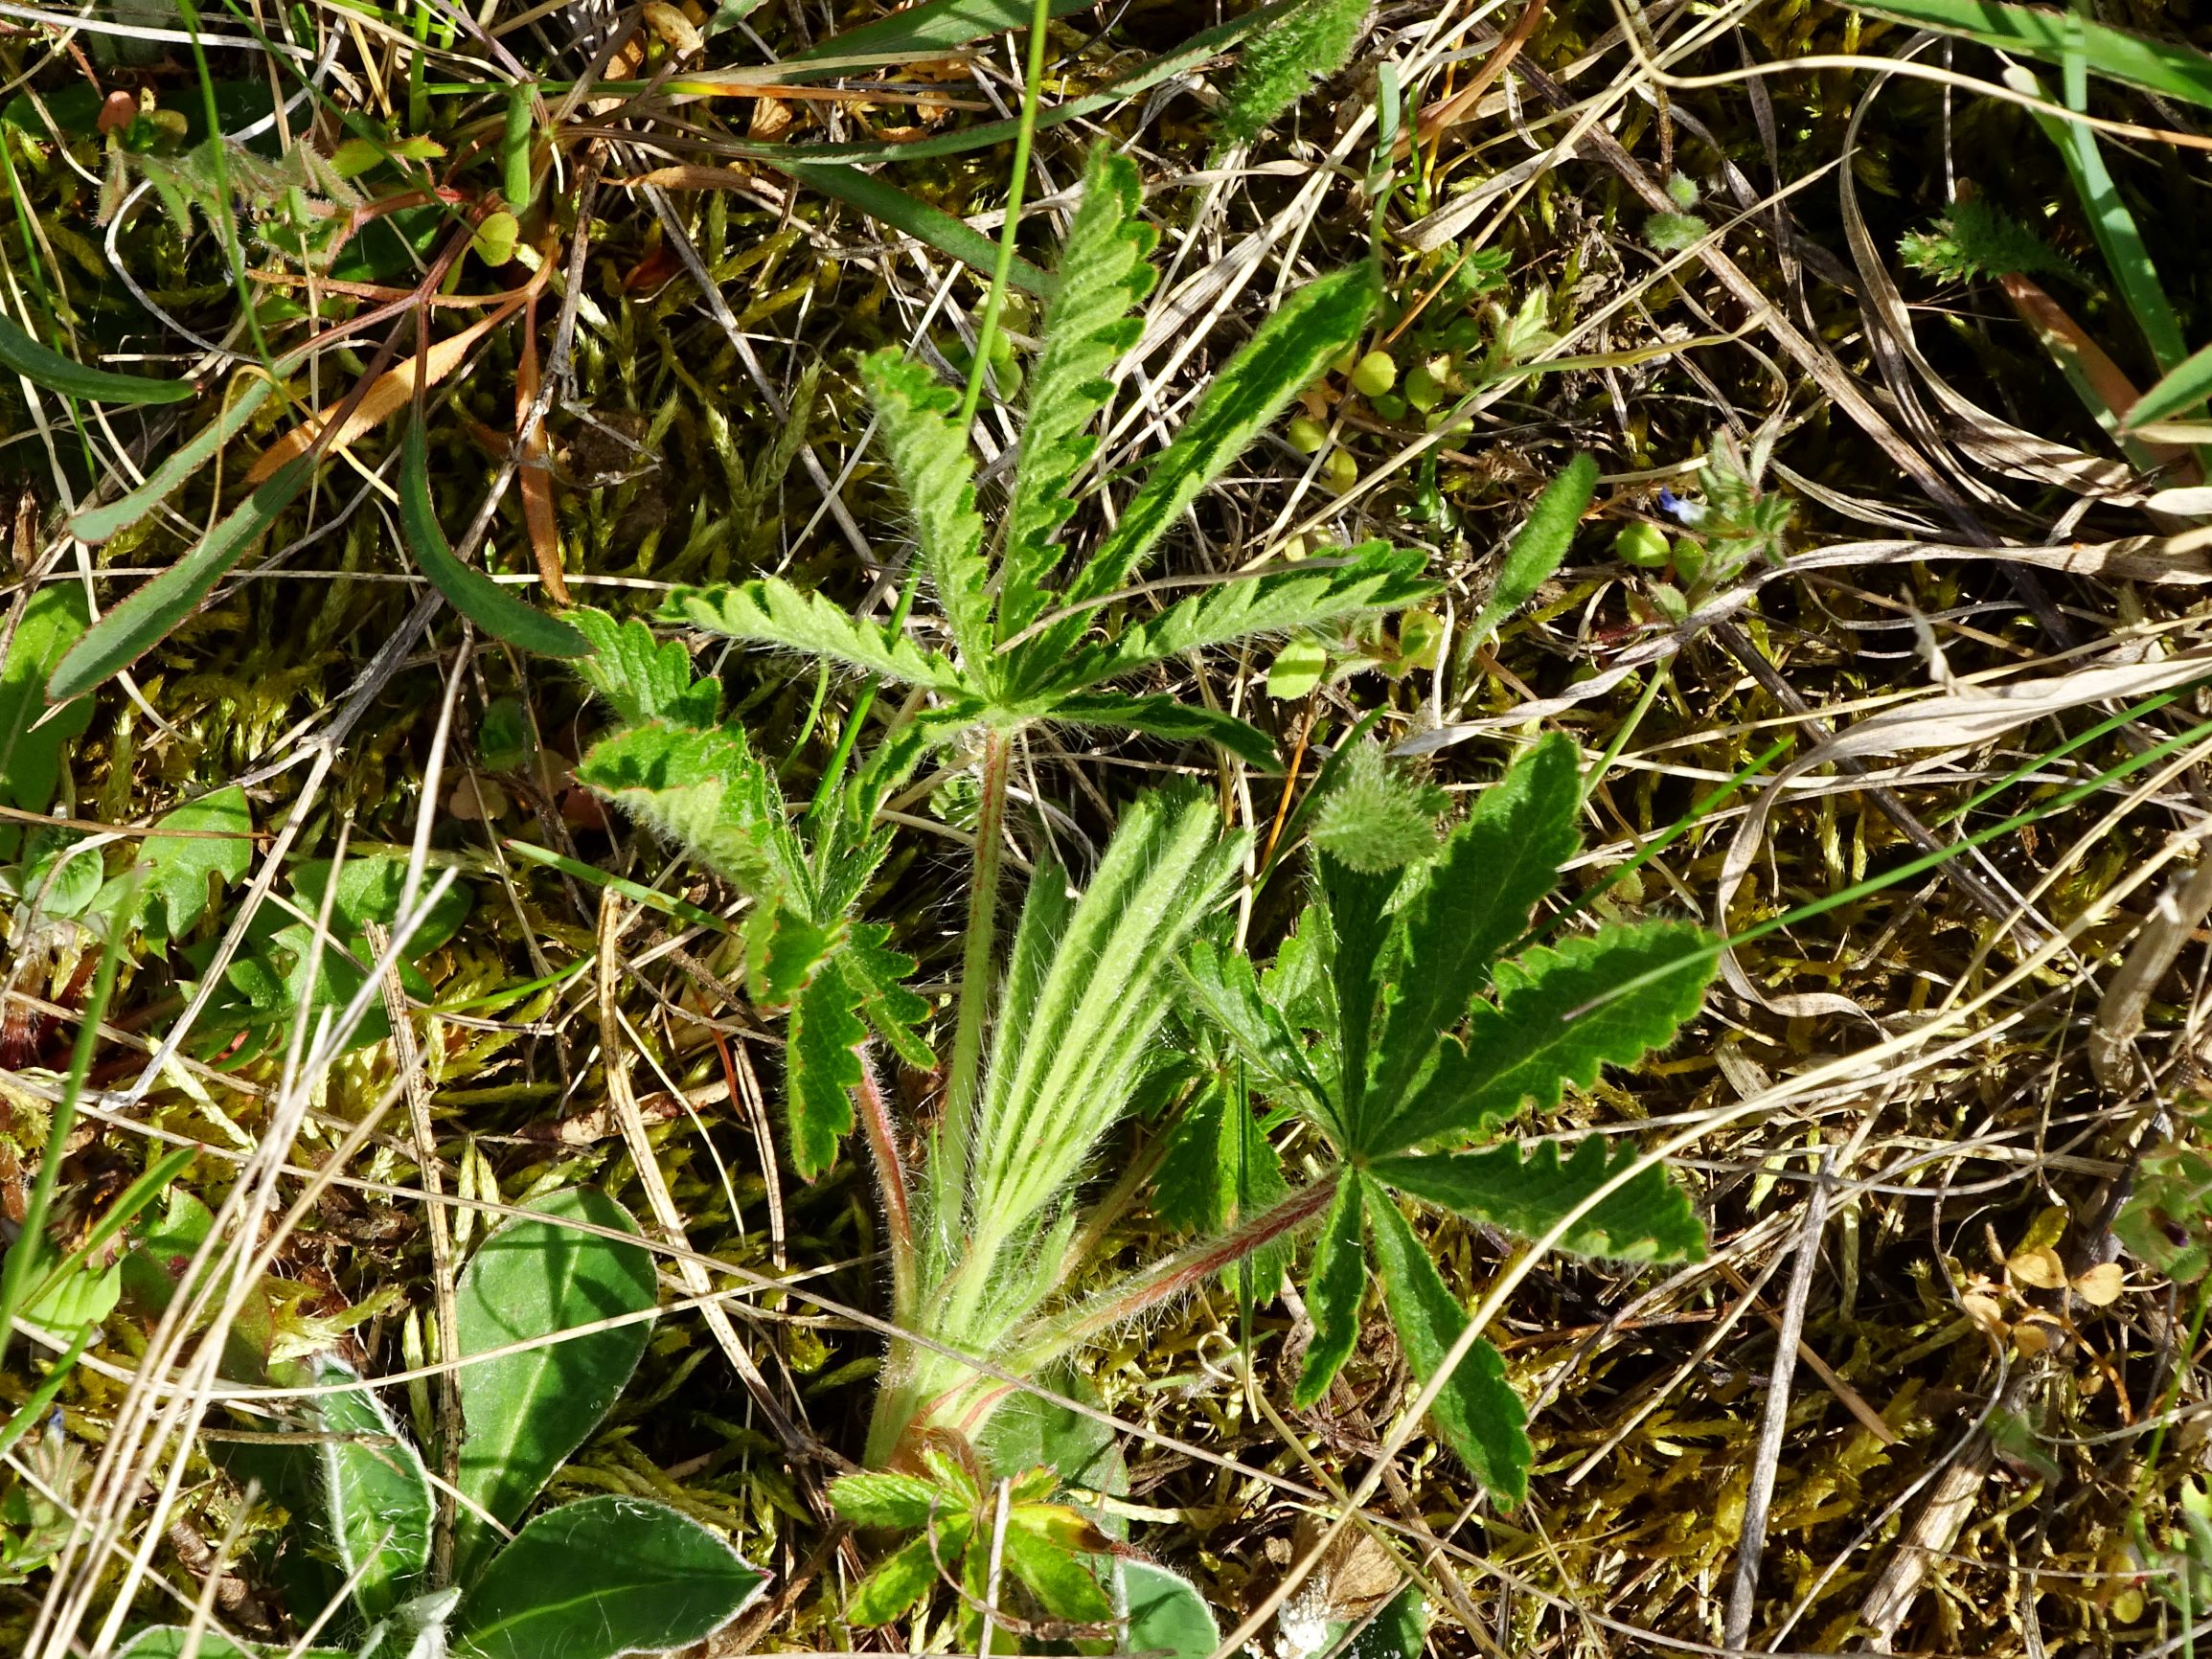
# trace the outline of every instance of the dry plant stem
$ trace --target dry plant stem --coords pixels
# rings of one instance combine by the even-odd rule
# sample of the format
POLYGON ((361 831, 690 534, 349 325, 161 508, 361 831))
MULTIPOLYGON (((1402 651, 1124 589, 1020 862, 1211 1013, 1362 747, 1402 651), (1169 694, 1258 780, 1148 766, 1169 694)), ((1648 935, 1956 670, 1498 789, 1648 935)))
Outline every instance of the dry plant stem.
MULTIPOLYGON (((387 962, 380 986, 401 1083, 408 1104, 417 1163, 424 1197, 432 1263, 434 1316, 441 1359, 449 1360, 460 1352, 455 1288, 455 1266, 450 1216, 443 1201, 445 1187, 430 1107, 430 1097, 404 991, 387 931, 376 921, 366 922, 363 933, 373 952, 387 962)), ((449 1488, 457 1484, 464 1425, 456 1372, 445 1369, 436 1380, 439 1475, 449 1488)), ((450 1583, 455 1515, 450 1502, 437 1505, 432 1544, 431 1583, 435 1589, 450 1583)))
MULTIPOLYGON (((698 1298, 712 1295, 708 1270, 702 1259, 693 1251, 629 1081, 627 1053, 617 1002, 621 965, 618 942, 626 920, 616 894, 604 892, 599 914, 597 981, 602 1054, 607 1091, 656 1227, 667 1243, 675 1247, 677 1268, 686 1289, 698 1298)), ((724 1303, 715 1300, 702 1303, 704 1320, 785 1450, 800 1457, 811 1454, 811 1445, 785 1411, 736 1331, 724 1303)))
POLYGON ((985 731, 979 771, 980 793, 956 1032, 946 1093, 945 1151, 954 1171, 967 1169, 980 1062, 985 1016, 989 1004, 996 907, 1003 862, 1003 835, 1013 738, 1008 731, 991 727, 985 731))
POLYGON ((1745 1647, 1754 1610, 1767 1517, 1775 1484, 1807 1306, 1819 1257, 1828 1206, 1828 1160, 1825 1156, 1810 1194, 1778 1337, 1778 1345, 1752 1466, 1735 1573, 1724 1626, 1723 1646, 1740 1650, 1745 1647))
POLYGON ((2212 852, 2205 852, 2194 872, 2177 877, 2159 896, 2147 921, 2101 997, 2087 1046, 2091 1066, 2100 1085, 2119 1096, 2129 1092, 2128 1062, 2135 1036, 2141 1032, 2152 992, 2173 966, 2194 930, 2212 910, 2212 852))
POLYGON ((1032 1372, 1053 1357, 1094 1340, 1126 1321, 1185 1294, 1248 1256, 1308 1225, 1322 1214, 1334 1196, 1340 1174, 1333 1170, 1227 1235, 1201 1242, 1047 1322, 1024 1342, 1010 1364, 1019 1372, 1032 1372))
POLYGON ((880 1199, 884 1211, 893 1275, 894 1306, 900 1322, 904 1323, 917 1316, 917 1272, 909 1185, 889 1104, 884 1096, 869 1043, 859 1046, 861 1079, 855 1091, 860 1119, 877 1170, 880 1199))

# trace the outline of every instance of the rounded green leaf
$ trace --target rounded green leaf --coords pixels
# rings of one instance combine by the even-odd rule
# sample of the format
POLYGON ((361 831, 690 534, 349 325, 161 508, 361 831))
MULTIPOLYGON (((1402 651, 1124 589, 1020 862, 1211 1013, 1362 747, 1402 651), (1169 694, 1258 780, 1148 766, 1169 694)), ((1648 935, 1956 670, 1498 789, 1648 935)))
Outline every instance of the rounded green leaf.
POLYGON ((1180 1576, 1165 1568, 1141 1560, 1126 1559, 1118 1563, 1119 1598, 1128 1622, 1122 1652, 1151 1659, 1206 1659, 1220 1647, 1220 1630, 1212 1611, 1194 1585, 1180 1576))
MULTIPOLYGON (((636 1223, 623 1207, 601 1192, 582 1188, 550 1195, 532 1207, 540 1214, 512 1219, 491 1234, 464 1269, 456 1287, 460 1358, 459 1388, 466 1430, 457 1483, 462 1493, 505 1524, 519 1517, 558 1467, 600 1423, 634 1370, 649 1336, 650 1321, 635 1318, 602 1329, 584 1329, 653 1308, 657 1297, 653 1263, 648 1250, 562 1224, 579 1222, 636 1234, 636 1223), (536 1345, 472 1364, 470 1358, 520 1344, 536 1345)), ((463 1509, 458 1518, 457 1579, 466 1584, 490 1552, 490 1532, 463 1509)))
POLYGON ((618 1654, 666 1652, 703 1640, 737 1615, 759 1592, 766 1577, 704 1528, 669 1507, 633 1498, 603 1496, 564 1505, 536 1517, 498 1556, 464 1602, 454 1648, 465 1659, 615 1659, 618 1654))
MULTIPOLYGON (((372 1389, 365 1387, 315 1397, 323 1436, 317 1447, 326 1512, 343 1567, 354 1578, 353 1600, 366 1618, 378 1619, 403 1599, 429 1562, 435 1507, 422 1460, 372 1389)), ((317 1358, 314 1375, 317 1384, 358 1382, 358 1374, 333 1354, 317 1358)))

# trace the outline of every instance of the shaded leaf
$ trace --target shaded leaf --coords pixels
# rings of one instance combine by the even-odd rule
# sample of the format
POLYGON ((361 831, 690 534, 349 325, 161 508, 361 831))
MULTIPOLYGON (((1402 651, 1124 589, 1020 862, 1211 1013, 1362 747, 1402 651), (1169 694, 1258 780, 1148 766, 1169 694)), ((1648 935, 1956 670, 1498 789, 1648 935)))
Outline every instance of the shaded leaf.
MULTIPOLYGON (((1155 1181, 1155 1212, 1173 1227, 1218 1235, 1268 1210, 1288 1193, 1280 1157, 1239 1091, 1218 1084, 1200 1091, 1177 1125, 1155 1181)), ((1221 1283, 1234 1295, 1244 1295, 1247 1284, 1254 1304, 1274 1299, 1288 1254, 1287 1241, 1267 1247, 1222 1270, 1221 1283)))
POLYGON ((252 816, 244 791, 234 784, 178 807, 156 821, 154 830, 195 831, 191 835, 147 835, 130 871, 109 881, 95 905, 113 912, 135 883, 140 891, 139 922, 153 944, 189 934, 211 906, 210 881, 225 885, 241 879, 252 861, 252 816))
MULTIPOLYGON (((1533 1452, 1525 1432, 1525 1411, 1506 1377, 1503 1358, 1488 1340, 1477 1338, 1437 1397, 1431 1413, 1448 1444, 1495 1497, 1511 1506, 1523 1499, 1533 1452)), ((1388 1307, 1413 1373, 1425 1387, 1441 1372, 1443 1360, 1468 1326, 1467 1314, 1441 1279, 1426 1250, 1385 1193, 1369 1193, 1374 1243, 1388 1307)))
POLYGON ((887 1624, 910 1610, 940 1579, 940 1559, 949 1568, 959 1563, 971 1527, 965 1515, 940 1522, 932 1534, 924 1533, 878 1564, 855 1588, 843 1612, 847 1622, 858 1627, 871 1627, 887 1624))
POLYGON ((1170 696, 1098 693, 1053 698, 1041 712, 1045 718, 1079 727, 1112 727, 1182 742, 1213 741, 1261 771, 1274 771, 1279 763, 1274 741, 1244 721, 1214 710, 1182 703, 1170 696))
POLYGON ((1186 995, 1277 1100, 1294 1101, 1311 1111, 1327 1117, 1333 1110, 1326 1084, 1287 1018, 1263 995, 1249 958, 1240 951, 1220 949, 1209 939, 1195 940, 1179 966, 1186 995))

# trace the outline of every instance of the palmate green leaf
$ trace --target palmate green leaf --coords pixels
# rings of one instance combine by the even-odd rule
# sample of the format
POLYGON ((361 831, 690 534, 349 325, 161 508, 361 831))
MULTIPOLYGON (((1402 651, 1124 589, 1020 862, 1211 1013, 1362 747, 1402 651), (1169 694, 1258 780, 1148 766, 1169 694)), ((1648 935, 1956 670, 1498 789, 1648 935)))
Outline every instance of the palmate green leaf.
POLYGON ((812 1180, 833 1163, 839 1142, 854 1126, 855 1115, 850 1090, 861 1083, 863 1060, 858 1051, 870 1030, 858 1014, 863 994, 849 982, 841 954, 826 961, 791 1006, 786 1043, 787 1106, 792 1165, 803 1178, 812 1180))
POLYGON ((0 668, 0 790, 9 804, 27 811, 45 812, 58 784, 61 750, 87 728, 93 711, 87 702, 61 710, 48 719, 44 691, 49 675, 84 632, 89 612, 82 586, 73 581, 41 587, 32 595, 9 643, 4 668, 0 668))
POLYGON ((671 1507, 631 1497, 599 1496, 564 1505, 534 1518, 498 1556, 464 1600, 453 1641, 456 1659, 616 1659, 623 1654, 669 1652, 702 1641, 740 1613, 763 1589, 767 1576, 697 1523, 671 1507))
MULTIPOLYGON (((1545 1235, 1577 1205, 1638 1161, 1641 1152, 1631 1143, 1609 1158, 1601 1137, 1584 1139, 1562 1165, 1556 1143, 1541 1143, 1524 1162, 1519 1147, 1510 1144, 1473 1152, 1377 1158, 1367 1166, 1372 1178, 1389 1187, 1533 1240, 1545 1235)), ((1616 1261, 1671 1261, 1702 1260, 1706 1235, 1688 1197, 1660 1166, 1642 1170, 1583 1216, 1556 1246, 1567 1253, 1616 1261)))
MULTIPOLYGON (((631 1375, 648 1340, 650 1321, 641 1318, 579 1334, 566 1334, 609 1319, 649 1312, 658 1301, 651 1255, 639 1243, 624 1243, 561 1223, 583 1222, 634 1236, 637 1224, 620 1203, 594 1189, 574 1189, 547 1195, 531 1206, 537 1214, 511 1218, 490 1234, 467 1263, 456 1284, 460 1357, 466 1360, 528 1342, 537 1345, 461 1366, 458 1383, 467 1433, 461 1451, 458 1490, 504 1525, 517 1519, 556 1470, 603 1420, 631 1375)), ((496 1545, 495 1535, 464 1506, 457 1512, 455 1572, 458 1582, 469 1583, 496 1545)))
POLYGON ((668 598, 662 615, 672 620, 758 645, 792 649, 894 682, 962 693, 968 687, 952 663, 884 625, 853 618, 825 595, 802 591, 782 579, 770 578, 718 588, 679 590, 668 598))
POLYGON ((207 466, 222 447, 251 421, 273 389, 272 380, 252 375, 216 419, 169 455, 138 487, 108 502, 81 509, 68 521, 71 535, 97 546, 147 516, 207 466))
POLYGON ((35 340, 11 318, 0 312, 0 366, 49 391, 90 401, 137 405, 167 404, 192 400, 197 388, 189 380, 159 380, 88 367, 57 352, 35 340))
POLYGON ((1342 69, 1357 43, 1372 7, 1371 0, 1307 0, 1268 29, 1257 34, 1243 50, 1236 76, 1228 84, 1219 117, 1224 136, 1232 143, 1250 143, 1303 96, 1314 79, 1331 77, 1342 69))
POLYGON ((1097 684, 1174 655, 1253 637, 1318 626, 1348 617, 1403 607, 1437 591, 1424 576, 1425 555, 1375 540, 1353 549, 1339 560, 1307 560, 1227 581, 1173 604, 1156 616, 1129 625, 1112 644, 1092 648, 1056 683, 1071 688, 1097 684))
POLYGON ((198 606, 221 577, 236 565, 306 487, 315 468, 311 458, 303 457, 281 467, 202 537, 177 563, 145 583, 96 622, 58 663, 48 681, 47 695, 61 702, 90 691, 152 648, 198 606))
POLYGON ((1266 1094, 1327 1120, 1334 1111, 1326 1084, 1300 1038, 1281 1011, 1263 994, 1249 957, 1241 951, 1220 949, 1209 939, 1195 940, 1178 966, 1183 989, 1192 1003, 1228 1042, 1266 1094))
POLYGON ((557 657, 581 657, 592 649, 586 638, 567 623, 540 612, 456 556, 438 518, 428 476, 427 439, 422 420, 410 419, 403 441, 399 498, 399 521, 407 550, 420 569, 454 609, 492 636, 523 648, 557 657))
POLYGON ((1531 597, 1558 569, 1569 550, 1582 516, 1591 504, 1599 473, 1594 458, 1580 453, 1539 497, 1529 517, 1509 547, 1494 590, 1460 648, 1464 652, 1485 640, 1531 597))
POLYGON ((959 396, 923 366, 889 349, 872 353, 862 362, 862 376, 882 429, 886 448, 915 521, 923 564, 969 672, 986 677, 992 671, 994 641, 991 622, 990 571, 982 551, 985 526, 975 508, 973 471, 968 438, 958 419, 959 396))
POLYGON ((1466 1044, 1445 1043, 1433 1070, 1400 1103, 1377 1102, 1385 1110, 1367 1129, 1366 1146, 1377 1153, 1411 1149, 1447 1136, 1471 1140, 1532 1102, 1539 1111, 1558 1105, 1565 1082, 1586 1089, 1605 1064, 1629 1065, 1672 1040, 1679 1025, 1697 1012, 1717 960, 1715 943, 1696 926, 1650 922, 1565 940, 1557 948, 1534 950, 1497 970, 1498 999, 1474 1004, 1466 1044))
POLYGON ((1142 184, 1136 166, 1102 143, 1093 148, 1086 167, 1083 194, 1059 262, 1060 288, 1046 311, 1019 446, 1015 478, 1007 511, 996 635, 1001 643, 1033 624, 1050 602, 1041 585, 1060 557, 1053 538, 1075 510, 1073 486, 1098 445, 1088 429, 1112 394, 1106 375, 1141 333, 1141 322, 1130 314, 1150 291, 1157 275, 1148 261, 1157 234, 1138 216, 1142 184))
POLYGON ((2090 72, 2203 107, 2212 108, 2212 57, 2186 45, 2165 43, 2124 32, 2071 11, 1998 3, 1995 0, 1851 0, 1853 9, 1971 39, 1991 47, 2063 66, 2069 54, 2080 54, 2090 72))
POLYGON ((1362 264, 1314 281, 1293 294, 1269 316, 1209 386, 1194 414, 1156 461, 1119 521, 1064 596, 1071 604, 1101 598, 1122 587, 1185 509, 1271 423, 1282 407, 1359 338, 1376 300, 1379 285, 1374 268, 1362 264))
POLYGON ((1363 1236, 1363 1187, 1357 1175, 1346 1171, 1340 1177, 1319 1238, 1305 1298, 1315 1330, 1292 1397, 1302 1409, 1317 1403, 1357 1343, 1367 1274, 1363 1236))
POLYGON ((956 1515, 939 1522, 931 1532, 917 1537, 878 1563, 856 1586, 843 1612, 847 1623, 862 1628, 883 1625, 910 1611, 941 1579, 940 1561, 952 1570, 963 1558, 973 1525, 966 1515, 956 1515))
POLYGON ((570 613, 569 620, 587 640, 592 652, 576 663, 577 671, 588 686, 605 699, 624 724, 640 725, 658 720, 676 725, 710 727, 718 721, 722 691, 718 679, 695 675, 691 654, 679 642, 658 642, 646 623, 635 619, 622 624, 604 611, 584 607, 570 613))
MULTIPOLYGON (((1404 1099, 1447 1034, 1489 986, 1492 964, 1527 927, 1533 909, 1557 884, 1558 871, 1579 847, 1580 777, 1576 747, 1556 733, 1543 739, 1496 784, 1479 793, 1467 818, 1452 830, 1400 913, 1397 960, 1406 965, 1384 988, 1384 1005, 1368 1092, 1380 1109, 1354 1112, 1355 1137, 1404 1099)), ((1360 1141, 1360 1150, 1393 1149, 1360 1141)))
POLYGON ((1264 734, 1243 721, 1220 712, 1180 702, 1172 696, 1093 693, 1045 699, 1037 712, 1042 717, 1071 726, 1115 728, 1181 742, 1212 741, 1259 770, 1273 772, 1280 765, 1275 744, 1264 734))
POLYGON ((783 796, 772 772, 754 755, 741 728, 734 724, 699 730, 656 721, 621 730, 594 745, 576 769, 578 780, 604 794, 765 903, 807 910, 810 876, 806 856, 785 813, 783 796))
MULTIPOLYGON (((365 1619, 378 1620, 408 1595, 428 1566, 435 1509, 422 1460, 374 1391, 364 1386, 342 1393, 317 1395, 314 1399, 322 1437, 317 1451, 326 1513, 341 1564, 353 1582, 353 1598, 365 1619)), ((318 1357, 312 1375, 318 1385, 358 1383, 358 1374, 333 1354, 318 1357)))
POLYGON ((940 1489, 919 1478, 896 1473, 864 1472, 840 1476, 829 1484, 828 1494, 837 1513, 857 1527, 878 1527, 912 1530, 922 1527, 942 1511, 946 1500, 940 1489))
MULTIPOLYGON (((1431 1413, 1447 1443, 1491 1493, 1511 1507, 1523 1499, 1533 1452, 1525 1431, 1526 1412, 1507 1378, 1502 1355, 1485 1339, 1477 1338, 1436 1398, 1431 1413)), ((1428 1253, 1386 1193, 1370 1186, 1365 1195, 1386 1304, 1414 1375, 1425 1387, 1441 1372, 1443 1360, 1468 1326, 1467 1314, 1439 1275, 1428 1253)))

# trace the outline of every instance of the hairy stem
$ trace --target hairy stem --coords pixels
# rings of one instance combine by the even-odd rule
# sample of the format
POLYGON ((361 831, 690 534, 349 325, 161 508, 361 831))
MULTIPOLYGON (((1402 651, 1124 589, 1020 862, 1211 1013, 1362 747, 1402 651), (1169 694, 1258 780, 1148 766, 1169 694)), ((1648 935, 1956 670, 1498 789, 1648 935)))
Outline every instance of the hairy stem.
POLYGON ((861 1079, 855 1090, 859 1115, 875 1163, 886 1224, 893 1277, 895 1319, 902 1322, 912 1319, 916 1313, 917 1267, 908 1180, 896 1138, 895 1125, 867 1043, 860 1047, 861 1079))
POLYGON ((1089 1342, 1128 1320, 1187 1293, 1216 1274, 1310 1224, 1324 1213, 1334 1196, 1341 1171, 1334 1169, 1227 1234, 1203 1240, 1038 1326, 1018 1338, 1005 1368, 1032 1375, 1053 1357, 1089 1342))
MULTIPOLYGON (((980 770, 980 795, 955 1040, 947 1083, 942 1153, 947 1164, 946 1172, 965 1187, 979 1075, 984 1020, 990 1001, 996 908, 1003 857, 1003 828, 1010 775, 1012 734, 994 728, 986 730, 980 770)), ((953 1217, 940 1216, 940 1225, 956 1224, 953 1217)))

